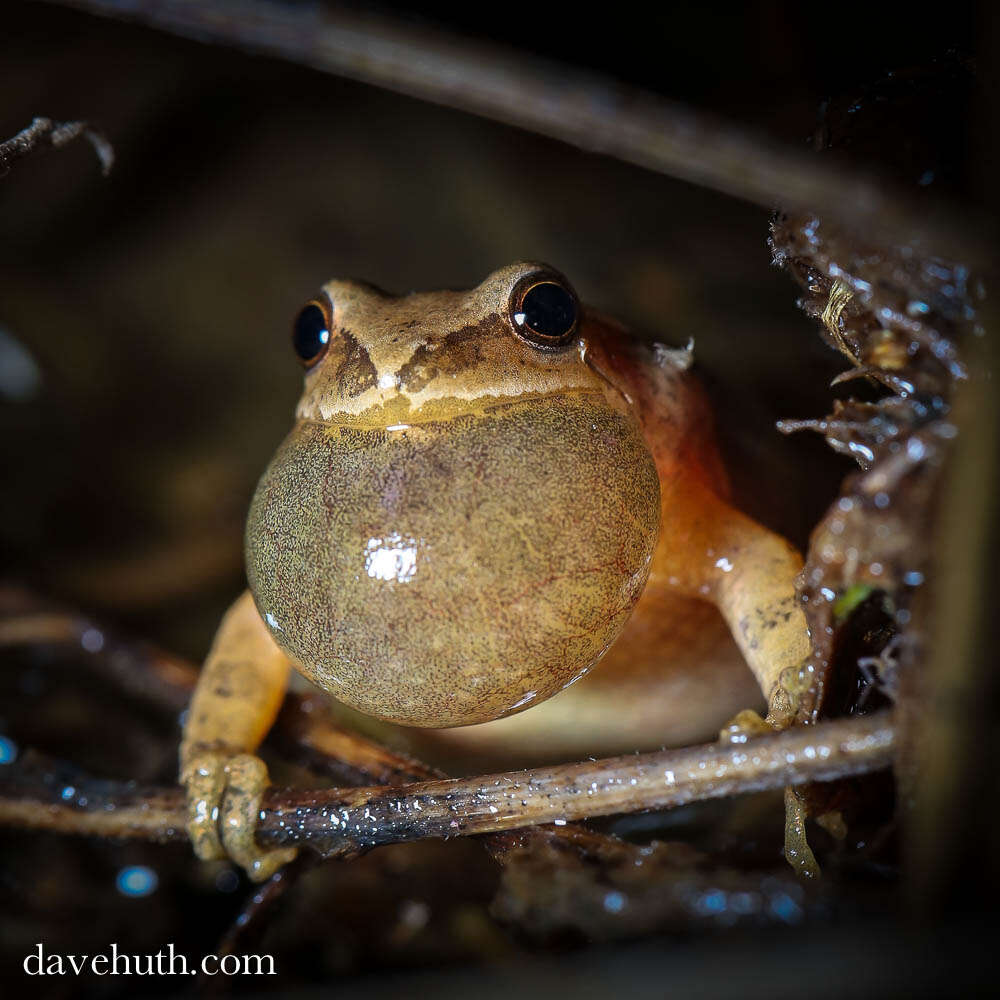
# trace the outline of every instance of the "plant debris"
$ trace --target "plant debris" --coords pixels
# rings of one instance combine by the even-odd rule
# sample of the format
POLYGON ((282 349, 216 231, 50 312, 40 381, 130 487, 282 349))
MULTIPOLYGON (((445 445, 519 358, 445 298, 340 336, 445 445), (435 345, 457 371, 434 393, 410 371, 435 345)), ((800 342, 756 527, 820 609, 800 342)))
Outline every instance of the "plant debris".
MULTIPOLYGON (((798 305, 818 323, 821 336, 853 366, 834 382, 864 385, 868 398, 835 399, 832 413, 824 419, 781 422, 784 432, 810 428, 823 434, 833 450, 852 457, 863 470, 847 477, 838 496, 813 531, 799 588, 813 637, 813 664, 789 694, 798 724, 845 714, 863 713, 899 699, 905 673, 918 671, 929 603, 914 597, 933 583, 933 525, 958 428, 952 414, 957 389, 971 376, 964 346, 984 333, 980 314, 985 294, 983 279, 964 261, 941 258, 924 242, 881 243, 812 213, 778 213, 772 218, 770 242, 774 263, 786 269, 804 289, 798 305)), ((953 109, 966 107, 976 82, 966 62, 951 57, 927 68, 889 75, 865 94, 826 105, 816 136, 817 148, 834 158, 845 150, 872 154, 902 182, 916 182, 917 194, 957 181, 953 174, 960 132, 953 109)), ((910 703, 908 713, 926 709, 910 703)))

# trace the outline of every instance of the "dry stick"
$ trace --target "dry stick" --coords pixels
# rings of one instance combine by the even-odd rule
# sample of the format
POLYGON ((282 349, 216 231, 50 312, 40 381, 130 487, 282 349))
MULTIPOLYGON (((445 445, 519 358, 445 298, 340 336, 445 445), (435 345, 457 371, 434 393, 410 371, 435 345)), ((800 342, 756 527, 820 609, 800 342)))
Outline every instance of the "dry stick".
POLYGON ((514 125, 763 205, 817 213, 826 220, 842 222, 867 235, 903 242, 925 239, 938 254, 951 254, 968 262, 989 258, 987 243, 973 234, 970 219, 946 206, 919 208, 864 174, 838 167, 717 118, 597 74, 533 57, 524 53, 368 13, 313 4, 292 5, 256 0, 49 0, 105 15, 134 20, 181 35, 274 56, 514 125))
MULTIPOLYGON (((347 856, 375 846, 433 837, 470 836, 547 823, 680 805, 691 802, 815 781, 833 780, 887 768, 892 762, 896 737, 890 712, 833 721, 759 737, 744 744, 716 744, 472 778, 429 781, 400 786, 310 791, 272 789, 265 795, 257 837, 263 845, 305 844, 327 856, 347 856)), ((54 784, 0 786, 0 824, 73 833, 164 841, 186 838, 183 792, 176 788, 138 791, 123 783, 95 782, 91 788, 79 781, 68 795, 54 784)))
POLYGON ((6 174, 11 163, 43 148, 58 148, 81 136, 87 139, 93 148, 101 165, 102 173, 106 176, 113 166, 114 154, 111 144, 99 133, 81 121, 59 123, 44 117, 36 117, 28 127, 9 139, 0 142, 0 176, 6 174))
POLYGON ((125 639, 83 614, 54 606, 18 589, 0 587, 0 648, 31 646, 65 647, 83 655, 83 662, 114 685, 124 694, 167 714, 176 714, 186 708, 198 676, 197 668, 187 661, 167 653, 148 643, 125 639))
MULTIPOLYGON (((173 714, 182 711, 188 703, 199 674, 196 666, 148 643, 129 640, 79 612, 56 607, 16 588, 0 588, 0 648, 31 645, 64 646, 87 653, 85 662, 127 694, 155 708, 173 714)), ((315 770, 345 783, 360 784, 375 782, 391 784, 442 776, 439 772, 410 757, 391 750, 332 723, 319 695, 288 693, 272 739, 287 756, 305 760, 315 770)))

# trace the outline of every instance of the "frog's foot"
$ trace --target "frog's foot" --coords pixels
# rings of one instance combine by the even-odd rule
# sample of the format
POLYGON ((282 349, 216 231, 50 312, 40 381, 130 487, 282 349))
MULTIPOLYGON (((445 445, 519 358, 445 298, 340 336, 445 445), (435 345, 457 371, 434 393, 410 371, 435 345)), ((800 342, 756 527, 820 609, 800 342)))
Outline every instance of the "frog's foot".
POLYGON ((743 744, 757 736, 775 733, 775 727, 752 709, 744 709, 726 723, 719 731, 719 743, 743 744))
MULTIPOLYGON (((806 802, 794 786, 786 786, 784 794, 785 815, 784 856, 798 876, 804 880, 813 880, 820 876, 820 868, 808 843, 805 826, 805 821, 808 815, 806 802)), ((742 744, 758 736, 776 732, 789 727, 794 716, 787 712, 783 692, 779 701, 779 711, 773 711, 775 699, 766 719, 750 709, 741 711, 721 728, 718 740, 723 743, 742 744)))
POLYGON ((253 881, 261 883, 296 856, 296 848, 263 849, 256 844, 255 835, 263 794, 269 784, 267 768, 261 759, 251 754, 230 754, 219 751, 203 751, 190 757, 182 771, 181 781, 185 788, 188 815, 187 830, 196 854, 202 860, 229 858, 242 867, 253 881))
POLYGON ((722 727, 719 736, 721 742, 744 743, 753 737, 784 730, 796 724, 803 700, 813 682, 812 662, 808 660, 784 669, 778 674, 768 697, 768 709, 766 717, 761 717, 756 711, 748 709, 741 711, 722 727))
POLYGON ((810 658, 797 665, 785 669, 780 673, 768 699, 768 711, 766 720, 775 730, 782 730, 795 725, 799 718, 803 704, 812 691, 816 682, 810 658))
POLYGON ((819 878, 821 872, 814 854, 809 845, 805 827, 805 821, 808 815, 806 803, 799 790, 793 786, 786 786, 784 791, 785 813, 784 852, 786 860, 802 880, 814 880, 819 878))

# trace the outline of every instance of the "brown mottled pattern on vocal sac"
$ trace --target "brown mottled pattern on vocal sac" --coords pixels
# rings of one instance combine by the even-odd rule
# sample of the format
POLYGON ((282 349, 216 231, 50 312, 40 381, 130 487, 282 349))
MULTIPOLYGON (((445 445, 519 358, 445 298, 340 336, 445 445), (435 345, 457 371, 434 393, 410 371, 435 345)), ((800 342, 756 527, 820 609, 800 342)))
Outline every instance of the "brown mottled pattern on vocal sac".
POLYGON ((483 722, 544 700, 592 665, 620 632, 644 586, 660 523, 657 473, 633 417, 610 408, 600 393, 570 392, 393 431, 299 421, 260 481, 248 518, 246 552, 249 581, 259 609, 280 646, 323 688, 364 713, 406 724, 435 727, 483 722))

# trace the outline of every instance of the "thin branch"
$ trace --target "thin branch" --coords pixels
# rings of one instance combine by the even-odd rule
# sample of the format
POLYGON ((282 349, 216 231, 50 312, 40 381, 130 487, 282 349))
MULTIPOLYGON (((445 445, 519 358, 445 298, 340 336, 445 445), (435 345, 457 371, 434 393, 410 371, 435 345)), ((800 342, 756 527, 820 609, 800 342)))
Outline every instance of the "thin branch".
MULTIPOLYGON (((81 661, 123 691, 151 708, 173 715, 182 710, 188 703, 199 673, 195 666, 146 642, 133 641, 78 611, 61 608, 18 586, 0 586, 0 650, 5 646, 65 646, 89 654, 81 661)), ((288 693, 281 711, 268 739, 280 753, 343 785, 362 786, 368 784, 392 785, 446 777, 439 770, 334 724, 321 694, 288 693)), ((31 769, 44 784, 55 780, 62 791, 88 782, 65 766, 51 765, 51 772, 40 772, 37 764, 31 769)), ((611 842, 610 838, 571 826, 534 828, 534 834, 564 841, 585 838, 611 842)), ((502 865, 514 841, 510 833, 499 833, 484 839, 485 848, 502 865)), ((123 803, 105 802, 107 808, 125 810, 119 813, 127 822, 136 791, 130 786, 123 803)), ((149 822, 149 813, 140 807, 140 824, 149 822)))
POLYGON ((186 707, 197 679, 197 668, 189 662, 165 652, 154 645, 125 638, 81 613, 64 610, 36 600, 32 596, 10 588, 0 588, 0 651, 6 647, 38 646, 69 649, 83 654, 82 661, 123 693, 165 714, 175 715, 186 707), (31 601, 27 608, 12 609, 11 601, 31 601))
POLYGON ((51 759, 34 751, 27 751, 15 762, 0 767, 0 826, 53 830, 75 834, 166 842, 186 839, 183 792, 179 787, 144 788, 127 781, 111 781, 94 778, 73 765, 51 759))
MULTIPOLYGON (((175 715, 187 707, 198 676, 198 667, 149 643, 131 639, 78 611, 61 608, 19 587, 0 586, 0 648, 20 646, 66 647, 84 654, 83 662, 125 694, 166 715, 175 715)), ((270 739, 280 752, 343 784, 390 784, 441 777, 438 771, 413 758, 388 749, 356 733, 335 726, 320 695, 289 693, 270 739)))
MULTIPOLYGON (((257 838, 263 845, 305 844, 327 856, 348 856, 375 846, 420 839, 485 834, 548 823, 560 823, 598 816, 655 809, 815 781, 828 781, 890 767, 896 743, 892 716, 886 712, 793 729, 738 744, 720 743, 472 778, 428 781, 399 786, 305 791, 272 789, 265 796, 257 838)), ((139 790, 128 784, 76 780, 68 787, 50 763, 40 768, 28 761, 25 766, 7 766, 0 789, 0 824, 73 833, 163 841, 185 839, 183 794, 180 788, 139 790), (42 781, 32 779, 34 769, 42 775, 42 781)))
POLYGON ((58 123, 44 117, 36 117, 28 127, 9 139, 0 142, 0 176, 5 175, 13 162, 44 148, 59 148, 81 136, 90 143, 100 163, 102 174, 107 176, 113 166, 114 158, 113 148, 105 137, 82 121, 58 123))
POLYGON ((517 126, 762 205, 816 213, 862 232, 902 243, 924 239, 936 254, 951 254, 968 263, 989 258, 985 240, 974 237, 971 220, 954 210, 919 208, 862 172, 847 170, 712 116, 594 73, 528 56, 524 53, 353 9, 339 9, 317 4, 284 4, 259 0, 49 0, 99 14, 136 21, 183 36, 270 55, 517 126))

